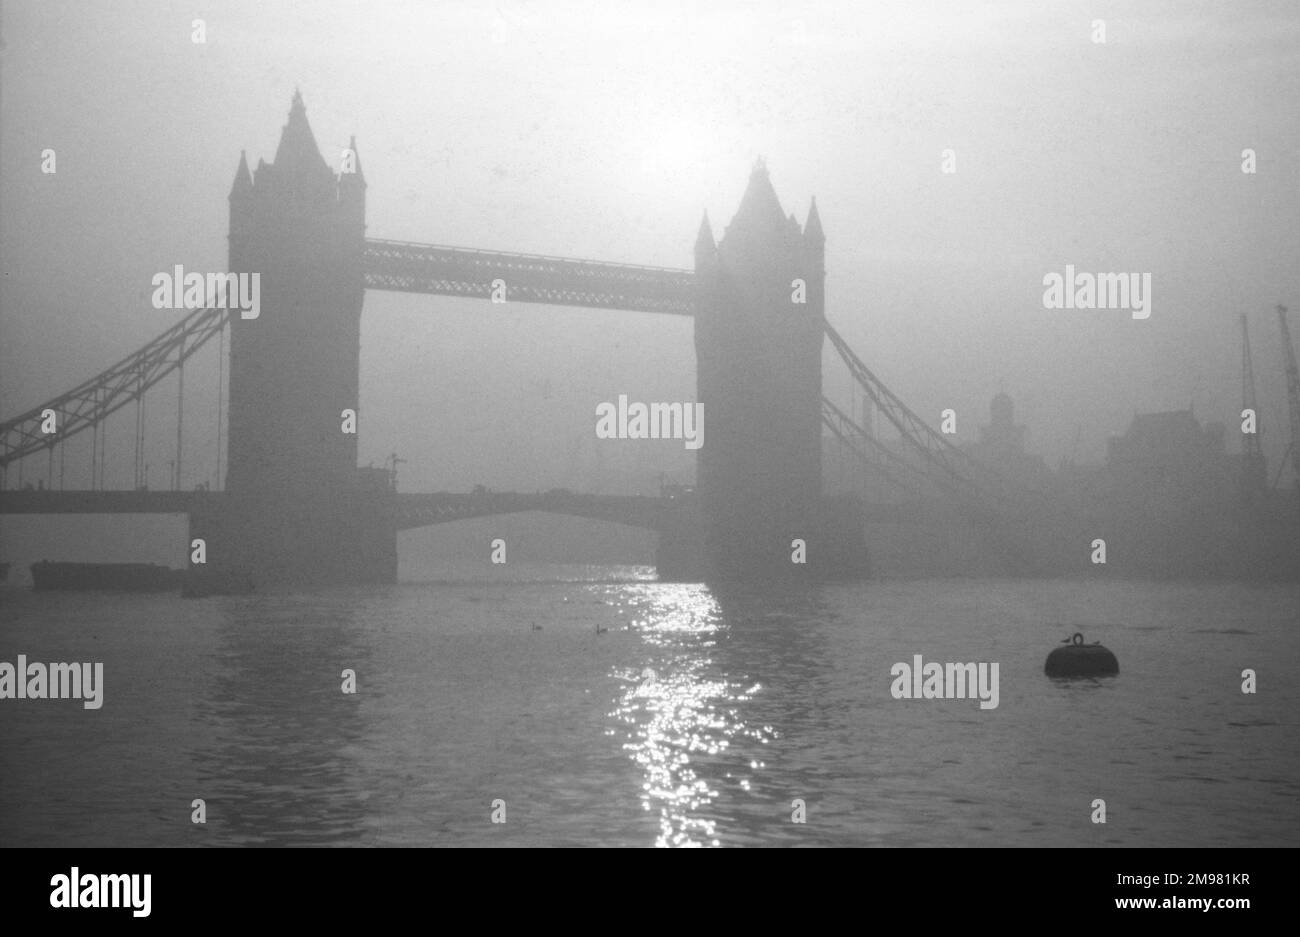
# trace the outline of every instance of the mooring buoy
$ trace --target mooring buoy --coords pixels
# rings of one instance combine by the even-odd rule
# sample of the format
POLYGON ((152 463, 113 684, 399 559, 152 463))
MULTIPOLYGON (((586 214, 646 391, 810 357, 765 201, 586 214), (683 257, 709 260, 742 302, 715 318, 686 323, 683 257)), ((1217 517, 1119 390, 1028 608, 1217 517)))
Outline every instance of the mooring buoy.
POLYGON ((1050 677, 1088 677, 1117 675, 1119 671, 1118 661, 1113 652, 1097 643, 1085 646, 1082 634, 1077 632, 1070 639, 1066 639, 1066 646, 1054 649, 1048 656, 1045 665, 1045 673, 1050 677))

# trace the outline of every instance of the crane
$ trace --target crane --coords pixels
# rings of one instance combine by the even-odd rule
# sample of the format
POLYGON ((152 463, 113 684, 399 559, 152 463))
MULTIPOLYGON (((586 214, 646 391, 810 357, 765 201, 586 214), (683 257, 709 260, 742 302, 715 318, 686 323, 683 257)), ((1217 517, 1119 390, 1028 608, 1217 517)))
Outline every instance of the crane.
MULTIPOLYGON (((1279 304, 1276 308, 1279 318, 1286 371, 1288 404, 1290 420, 1291 440, 1287 452, 1290 456, 1296 476, 1296 489, 1300 492, 1300 413, 1300 374, 1286 316, 1287 308, 1279 304)), ((1282 465, 1279 465, 1279 480, 1282 465)))
POLYGON ((1266 470, 1262 447, 1262 430, 1259 423, 1252 358, 1246 314, 1240 316, 1242 336, 1242 378, 1243 408, 1254 414, 1254 432, 1244 434, 1242 476, 1241 480, 1245 499, 1249 501, 1254 500, 1262 493, 1267 484, 1266 470))

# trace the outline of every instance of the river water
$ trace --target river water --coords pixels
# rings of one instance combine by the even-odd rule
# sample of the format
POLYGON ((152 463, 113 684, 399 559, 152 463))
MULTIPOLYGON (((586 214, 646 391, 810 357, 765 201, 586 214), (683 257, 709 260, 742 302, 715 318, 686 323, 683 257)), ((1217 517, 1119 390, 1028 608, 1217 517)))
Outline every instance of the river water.
POLYGON ((1063 581, 888 581, 769 592, 655 583, 646 568, 519 567, 510 579, 402 583, 397 586, 186 601, 169 595, 39 594, 10 587, 0 592, 0 661, 103 661, 104 701, 96 712, 68 700, 0 700, 0 845, 882 845, 1212 846, 1300 844, 1300 636, 1300 587, 1063 581), (917 654, 932 662, 999 662, 999 706, 982 710, 976 700, 895 700, 889 668, 917 654), (1057 683, 1042 674, 1046 653, 1076 629, 1116 651, 1122 671, 1114 678, 1057 683), (1258 673, 1258 693, 1241 693, 1244 668, 1258 673), (342 693, 344 668, 356 672, 356 694, 342 693), (191 823, 195 798, 205 801, 206 824, 191 823), (1091 822, 1097 798, 1106 801, 1106 823, 1091 822))

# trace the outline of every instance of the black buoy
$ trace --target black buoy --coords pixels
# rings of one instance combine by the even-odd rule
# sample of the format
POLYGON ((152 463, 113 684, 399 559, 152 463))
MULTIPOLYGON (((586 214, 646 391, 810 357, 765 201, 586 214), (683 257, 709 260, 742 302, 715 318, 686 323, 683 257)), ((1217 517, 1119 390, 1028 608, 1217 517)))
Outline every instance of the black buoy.
POLYGON ((1084 646, 1082 633, 1075 633, 1071 639, 1067 639, 1067 646, 1054 649, 1048 656, 1045 666, 1045 673, 1050 677, 1088 677, 1117 675, 1119 671, 1118 660, 1112 652, 1098 643, 1084 646))

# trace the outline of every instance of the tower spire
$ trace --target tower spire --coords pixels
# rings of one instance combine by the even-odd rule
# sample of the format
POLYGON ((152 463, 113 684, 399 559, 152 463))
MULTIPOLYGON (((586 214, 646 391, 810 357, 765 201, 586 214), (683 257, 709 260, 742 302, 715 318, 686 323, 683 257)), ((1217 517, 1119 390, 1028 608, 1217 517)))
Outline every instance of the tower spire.
POLYGON ((355 135, 351 135, 347 151, 351 154, 352 167, 350 172, 341 172, 339 179, 340 187, 358 186, 362 189, 367 188, 358 151, 355 135))
POLYGON ((230 194, 231 199, 252 189, 253 181, 249 170, 245 151, 241 150, 241 156, 230 194))
POLYGON ((292 100, 288 119, 283 129, 273 164, 279 170, 286 170, 292 173, 306 172, 317 175, 324 172, 332 178, 333 174, 323 158, 307 119, 305 106, 301 93, 296 89, 292 100))
POLYGON ((358 152, 355 135, 350 136, 349 148, 353 153, 355 161, 355 173, 359 181, 364 184, 364 178, 358 152))
POLYGON ((695 248, 697 255, 702 252, 711 253, 716 251, 716 246, 710 223, 708 218, 707 211, 705 211, 702 220, 698 233, 695 248))
POLYGON ((804 238, 811 243, 820 245, 825 243, 825 239, 815 197, 813 195, 804 230, 804 238))
POLYGON ((735 228, 752 232, 782 232, 787 230, 788 220, 772 185, 765 161, 761 157, 756 160, 736 214, 728 228, 728 234, 735 228))

